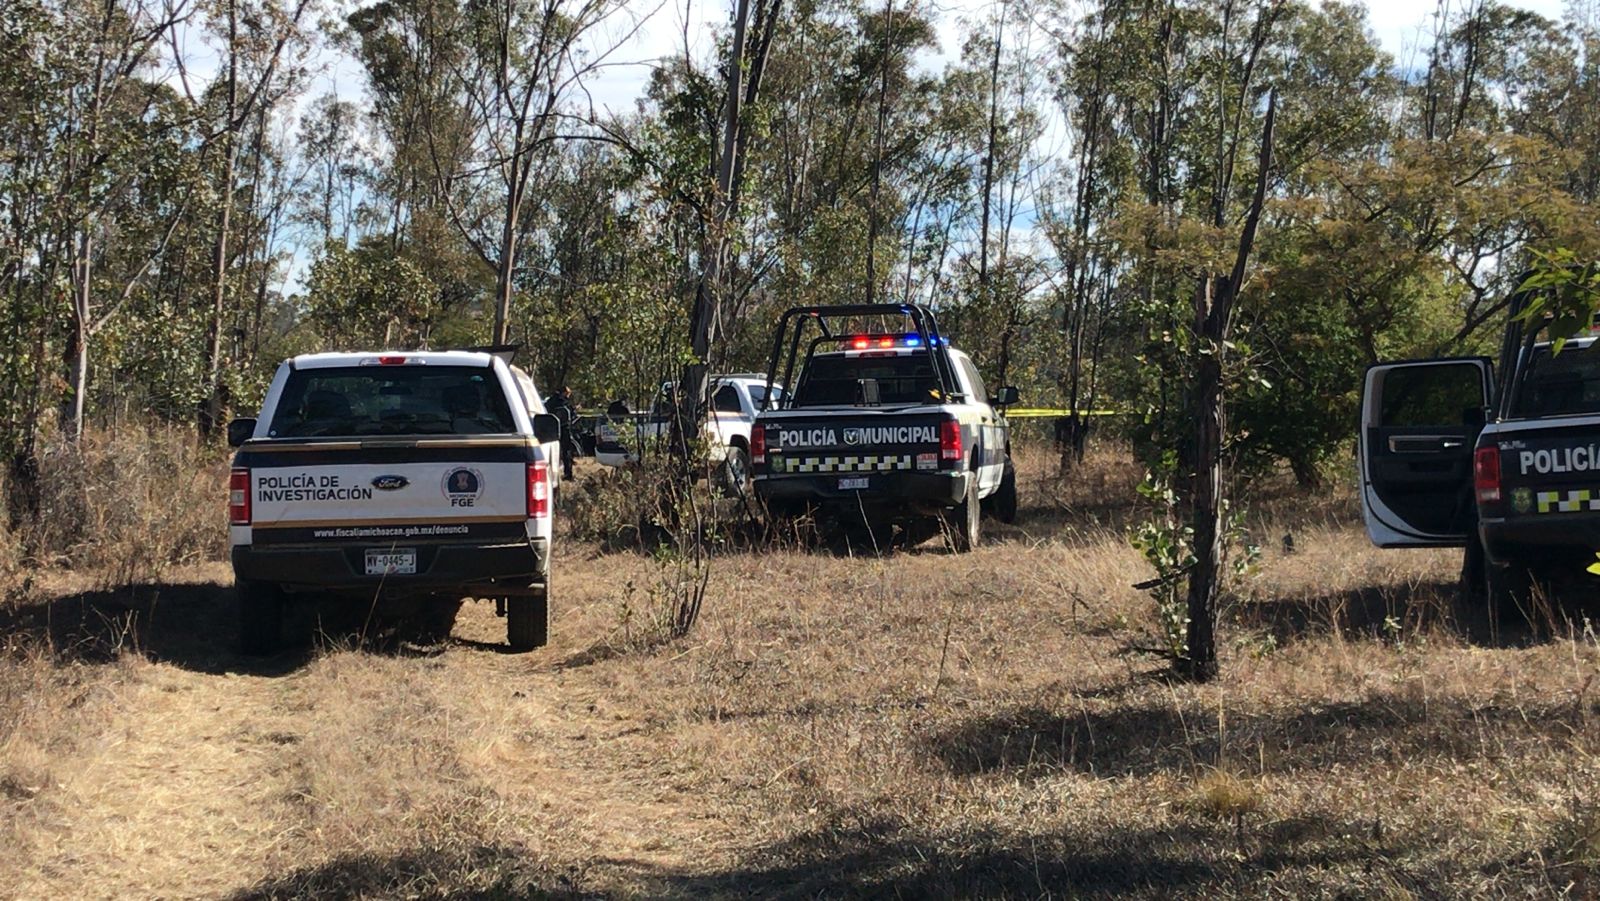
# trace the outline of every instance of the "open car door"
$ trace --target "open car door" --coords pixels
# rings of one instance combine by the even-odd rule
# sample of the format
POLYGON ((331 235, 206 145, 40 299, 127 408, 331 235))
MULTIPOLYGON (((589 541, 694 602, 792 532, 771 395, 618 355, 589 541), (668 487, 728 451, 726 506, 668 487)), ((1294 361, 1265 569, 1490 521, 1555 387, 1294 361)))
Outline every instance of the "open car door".
POLYGON ((1492 363, 1486 358, 1452 358, 1374 365, 1367 370, 1363 391, 1358 453, 1364 519, 1370 539, 1379 547, 1435 547, 1464 546, 1475 523, 1472 464, 1475 441, 1483 426, 1493 386, 1492 363))

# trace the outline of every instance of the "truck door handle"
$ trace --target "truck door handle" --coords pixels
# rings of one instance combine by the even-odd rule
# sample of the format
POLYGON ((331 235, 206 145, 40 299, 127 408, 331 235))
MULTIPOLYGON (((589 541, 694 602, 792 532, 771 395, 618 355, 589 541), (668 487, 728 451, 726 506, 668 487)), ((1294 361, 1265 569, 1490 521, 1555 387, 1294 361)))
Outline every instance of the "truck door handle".
POLYGON ((1391 436, 1388 443, 1390 452, 1399 454, 1410 453, 1430 453, 1462 448, 1466 445, 1462 439, 1451 436, 1429 435, 1414 435, 1400 436, 1391 436))

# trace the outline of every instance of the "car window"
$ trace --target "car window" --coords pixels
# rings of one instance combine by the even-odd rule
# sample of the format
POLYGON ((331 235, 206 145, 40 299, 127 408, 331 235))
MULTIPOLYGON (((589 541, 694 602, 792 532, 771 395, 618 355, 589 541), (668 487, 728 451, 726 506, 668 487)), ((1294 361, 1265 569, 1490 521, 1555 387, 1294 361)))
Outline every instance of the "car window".
MULTIPOLYGON (((767 408, 766 402, 767 392, 765 385, 752 385, 749 390, 752 402, 758 410, 767 408)), ((773 408, 782 406, 788 395, 782 387, 774 386, 772 390, 774 400, 773 408)))
POLYGON ((517 373, 517 381, 519 388, 523 395, 526 408, 530 415, 536 415, 547 411, 532 379, 523 373, 517 373))
POLYGON ((713 397, 713 410, 718 413, 742 413, 743 409, 740 403, 738 392, 736 387, 732 385, 722 385, 715 393, 713 397))
POLYGON ((814 357, 803 374, 794 394, 792 406, 797 407, 856 404, 859 400, 860 379, 875 379, 878 383, 880 402, 886 404, 939 403, 939 381, 927 352, 889 355, 831 355, 814 357))
POLYGON ((1600 349, 1600 341, 1581 349, 1570 345, 1561 353, 1552 355, 1548 346, 1536 348, 1525 369, 1511 415, 1518 417, 1539 417, 1577 414, 1600 413, 1600 349))
POLYGON ((960 357, 961 367, 973 392, 973 396, 970 400, 981 402, 985 401, 989 396, 984 383, 976 367, 969 358, 960 357))
POLYGON ((490 434, 515 432, 515 422, 508 402, 492 369, 484 367, 402 365, 303 369, 290 372, 268 430, 272 437, 304 437, 411 434, 490 434))
POLYGON ((1475 415, 1481 416, 1483 401, 1482 377, 1480 368, 1474 362, 1449 365, 1405 367, 1392 370, 1384 375, 1378 425, 1385 427, 1412 428, 1463 425, 1475 415))

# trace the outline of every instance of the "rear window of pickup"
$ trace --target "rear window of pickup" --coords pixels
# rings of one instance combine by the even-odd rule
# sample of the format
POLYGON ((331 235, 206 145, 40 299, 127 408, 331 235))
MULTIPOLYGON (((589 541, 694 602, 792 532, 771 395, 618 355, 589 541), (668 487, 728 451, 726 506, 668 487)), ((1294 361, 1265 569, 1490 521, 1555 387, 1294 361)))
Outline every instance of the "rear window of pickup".
POLYGON ((859 380, 876 379, 882 404, 918 404, 938 402, 939 381, 929 355, 924 352, 911 354, 846 356, 842 355, 816 356, 809 363, 794 393, 791 407, 851 405, 859 402, 859 380))
POLYGON ((269 436, 278 438, 340 436, 440 434, 451 435, 501 434, 516 431, 509 404, 492 369, 481 367, 415 365, 303 369, 290 372, 269 427, 269 436))
POLYGON ((1552 354, 1548 346, 1536 347, 1523 375, 1511 416, 1531 418, 1600 413, 1600 341, 1589 347, 1568 346, 1561 354, 1552 354))

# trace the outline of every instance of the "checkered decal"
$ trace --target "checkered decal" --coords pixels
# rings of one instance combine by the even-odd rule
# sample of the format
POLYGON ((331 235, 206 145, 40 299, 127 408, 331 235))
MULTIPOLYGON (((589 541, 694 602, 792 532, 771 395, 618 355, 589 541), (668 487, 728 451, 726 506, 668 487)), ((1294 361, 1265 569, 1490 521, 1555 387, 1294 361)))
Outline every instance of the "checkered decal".
POLYGON ((774 473, 876 472, 914 469, 915 455, 859 455, 854 456, 797 457, 793 458, 773 456, 771 466, 774 473))
POLYGON ((1536 500, 1538 513, 1593 511, 1600 511, 1600 490, 1584 490, 1554 491, 1537 491, 1536 500))

